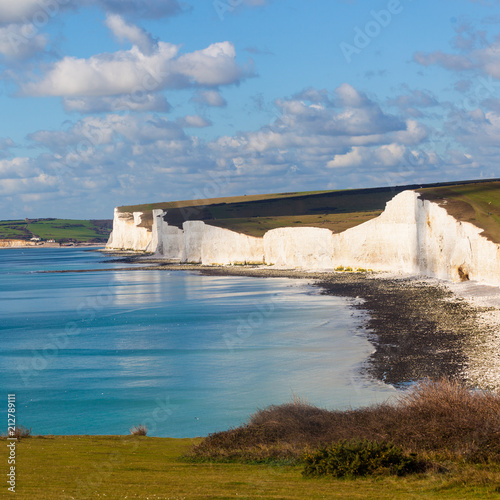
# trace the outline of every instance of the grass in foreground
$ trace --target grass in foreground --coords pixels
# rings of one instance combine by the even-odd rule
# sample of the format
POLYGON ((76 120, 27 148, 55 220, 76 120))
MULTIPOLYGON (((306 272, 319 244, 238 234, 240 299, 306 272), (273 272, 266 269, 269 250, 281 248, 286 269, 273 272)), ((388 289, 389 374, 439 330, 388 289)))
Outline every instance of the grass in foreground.
MULTIPOLYGON (((295 500, 331 498, 347 499, 447 499, 498 498, 497 488, 500 484, 500 468, 495 465, 451 465, 447 473, 429 473, 403 477, 364 478, 355 480, 330 478, 306 479, 301 476, 302 466, 256 465, 233 463, 189 463, 181 458, 197 440, 126 436, 49 436, 24 439, 17 446, 17 484, 15 498, 26 500, 89 499, 103 498, 112 499, 227 499, 232 498, 255 499, 286 499, 295 500)), ((0 487, 0 498, 9 498, 6 481, 0 487)), ((1 463, 6 464, 6 447, 2 445, 1 463)))
MULTIPOLYGON (((212 435, 205 439, 174 439, 139 436, 51 436, 26 438, 17 444, 16 468, 17 480, 16 497, 23 499, 152 498, 175 499, 224 499, 235 498, 258 499, 318 499, 322 498, 359 499, 439 499, 498 498, 500 494, 499 431, 499 396, 489 393, 472 393, 453 383, 428 382, 408 393, 391 409, 385 405, 346 412, 327 412, 300 402, 270 408, 257 412, 246 427, 212 435), (440 465, 425 472, 402 477, 388 476, 371 476, 355 479, 326 477, 310 479, 302 477, 303 465, 298 459, 309 441, 311 447, 353 434, 360 438, 364 435, 377 436, 379 440, 388 436, 403 443, 402 448, 417 450, 440 465), (254 464, 238 462, 234 459, 251 460, 253 456, 254 464), (205 461, 182 458, 189 454, 205 461), (254 462, 267 457, 268 463, 254 462), (213 461, 213 457, 227 461, 213 461)), ((7 464, 7 447, 0 443, 0 463, 7 464)), ((7 497, 7 483, 3 484, 0 497, 7 497)))

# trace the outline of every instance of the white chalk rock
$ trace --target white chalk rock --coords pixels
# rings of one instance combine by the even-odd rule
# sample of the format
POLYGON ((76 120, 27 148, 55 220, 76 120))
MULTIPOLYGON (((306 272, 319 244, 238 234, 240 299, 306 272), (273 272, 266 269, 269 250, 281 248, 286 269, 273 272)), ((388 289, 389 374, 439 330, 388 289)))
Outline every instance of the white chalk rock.
POLYGON ((263 239, 246 235, 225 229, 204 224, 201 248, 201 262, 205 265, 212 265, 217 264, 224 265, 247 264, 264 264, 264 244, 263 239))
POLYGON ((404 191, 388 202, 385 211, 378 217, 334 236, 334 266, 339 266, 426 275, 443 279, 459 280, 468 279, 490 284, 500 284, 500 246, 481 235, 482 230, 470 223, 458 221, 442 207, 435 203, 420 199, 418 193, 411 191, 404 191))
POLYGON ((333 232, 327 229, 310 227, 301 228, 295 227, 290 228, 279 228, 271 230, 265 233, 264 238, 265 258, 266 264, 284 267, 299 267, 311 269, 327 269, 333 267, 333 232))
POLYGON ((113 250, 122 250, 145 251, 151 246, 152 238, 152 232, 150 228, 143 227, 139 227, 142 221, 143 212, 125 213, 120 212, 115 207, 113 223, 113 230, 106 245, 106 249, 113 250))
POLYGON ((260 263, 264 263, 264 248, 262 238, 257 238, 234 232, 229 230, 208 225, 201 221, 188 221, 183 224, 184 236, 184 250, 181 262, 200 263, 204 265, 226 265, 260 263))
POLYGON ((468 279, 500 286, 500 246, 484 237, 481 229, 467 222, 460 222, 447 213, 446 209, 433 202, 421 200, 415 191, 404 191, 387 203, 385 210, 379 217, 338 234, 322 228, 281 228, 268 231, 263 238, 256 238, 217 227, 207 225, 202 221, 190 221, 183 223, 183 230, 168 225, 164 220, 165 211, 153 210, 153 229, 140 227, 142 213, 126 214, 115 211, 113 230, 107 245, 107 249, 149 250, 166 259, 179 259, 183 262, 201 263, 206 265, 223 264, 264 263, 284 267, 312 269, 330 269, 338 266, 423 275, 454 280, 468 279))
POLYGON ((183 256, 184 240, 184 231, 174 226, 170 226, 164 219, 166 211, 159 209, 157 210, 153 210, 153 235, 151 249, 157 257, 172 260, 181 260, 183 256))
POLYGON ((334 234, 333 259, 335 267, 344 266, 342 267, 363 268, 384 271, 389 271, 409 273, 418 273, 417 237, 415 221, 416 217, 416 210, 415 201, 417 194, 412 191, 406 191, 398 195, 387 203, 385 210, 380 216, 338 234, 334 234))
POLYGON ((183 223, 184 239, 182 262, 187 263, 193 263, 202 264, 202 243, 205 226, 204 222, 200 221, 187 221, 183 223))

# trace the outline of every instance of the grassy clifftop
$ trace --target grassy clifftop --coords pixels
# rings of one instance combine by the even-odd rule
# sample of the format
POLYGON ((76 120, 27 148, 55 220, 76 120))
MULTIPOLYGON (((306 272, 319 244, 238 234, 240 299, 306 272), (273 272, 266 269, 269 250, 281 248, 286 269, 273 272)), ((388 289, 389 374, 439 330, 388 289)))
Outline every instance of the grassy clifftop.
POLYGON ((225 228, 252 236, 261 236, 269 230, 280 227, 317 227, 330 229, 334 232, 341 232, 379 216, 388 201, 404 190, 416 190, 426 199, 437 201, 458 219, 471 222, 485 230, 485 234, 494 241, 500 242, 500 180, 483 181, 479 180, 456 183, 443 183, 423 185, 408 185, 382 188, 273 194, 192 200, 119 207, 120 212, 144 212, 141 226, 152 227, 152 209, 168 210, 165 219, 172 226, 182 227, 183 222, 191 220, 201 220, 210 225, 225 228))
POLYGON ((483 235, 492 241, 500 244, 500 181, 490 182, 436 187, 423 189, 418 191, 424 199, 436 202, 448 211, 447 212, 458 220, 472 223, 483 230, 483 235))
POLYGON ((98 243, 107 241, 112 228, 112 220, 74 220, 52 219, 24 219, 26 220, 0 221, 0 240, 4 239, 29 240, 34 237, 38 237, 44 240, 54 240, 59 243, 71 241, 78 243, 94 242, 98 243))

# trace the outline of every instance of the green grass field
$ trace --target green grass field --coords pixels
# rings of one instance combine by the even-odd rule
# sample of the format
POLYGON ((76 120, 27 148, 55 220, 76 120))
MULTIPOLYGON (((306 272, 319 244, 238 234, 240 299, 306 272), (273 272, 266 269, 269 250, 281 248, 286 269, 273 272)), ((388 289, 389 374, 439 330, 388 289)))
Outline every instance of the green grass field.
POLYGON ((496 243, 500 243, 500 182, 491 182, 479 184, 450 186, 446 187, 431 188, 419 190, 424 199, 428 199, 439 203, 447 210, 449 214, 461 221, 469 222, 479 227, 484 230, 483 235, 496 243))
MULTIPOLYGON (((197 499, 294 499, 298 500, 331 498, 348 499, 487 499, 499 497, 500 469, 497 464, 487 466, 451 464, 448 472, 440 473, 436 472, 404 477, 365 478, 352 480, 327 478, 323 479, 306 479, 301 476, 302 466, 254 465, 234 463, 191 463, 181 458, 197 440, 143 437, 97 436, 49 436, 23 439, 16 446, 16 493, 11 498, 48 500, 63 499, 197 499)), ((6 474, 7 458, 5 441, 2 439, 0 459, 6 474)), ((6 480, 1 484, 0 497, 9 499, 6 480)))
POLYGON ((334 232, 341 232, 378 216, 384 209, 387 202, 399 193, 408 189, 417 190, 426 198, 440 201, 447 200, 446 208, 460 220, 466 220, 475 224, 485 230, 485 234, 496 242, 500 242, 500 181, 472 181, 461 183, 444 183, 424 185, 412 185, 380 188, 257 195, 210 199, 191 200, 120 207, 120 211, 125 212, 139 211, 144 213, 141 226, 152 227, 152 209, 167 209, 165 219, 170 225, 180 227, 186 220, 201 220, 210 225, 225 228, 253 236, 261 236, 269 230, 281 227, 317 227, 330 229, 334 232))
POLYGON ((11 239, 28 240, 35 236, 47 240, 53 239, 57 242, 65 242, 72 241, 77 243, 90 242, 106 242, 112 229, 112 220, 76 220, 54 219, 39 219, 35 220, 0 221, 0 239, 11 239))

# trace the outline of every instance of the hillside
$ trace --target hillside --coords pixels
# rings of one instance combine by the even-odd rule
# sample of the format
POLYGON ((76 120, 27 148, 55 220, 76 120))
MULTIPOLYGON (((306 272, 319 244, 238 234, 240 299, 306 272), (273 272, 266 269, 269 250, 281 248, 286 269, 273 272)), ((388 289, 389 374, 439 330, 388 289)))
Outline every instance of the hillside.
POLYGON ((79 243, 102 243, 106 242, 112 229, 112 220, 76 220, 54 219, 24 219, 26 220, 0 221, 0 240, 29 240, 34 237, 42 238, 40 240, 54 240, 58 243, 72 242, 79 243))
POLYGON ((438 203, 441 206, 451 215, 459 221, 469 222, 482 229, 483 229, 483 235, 495 243, 500 243, 500 181, 491 181, 493 182, 473 183, 462 185, 458 185, 435 187, 418 190, 422 198, 438 203))
POLYGON ((200 220, 209 225, 228 229, 251 236, 261 237, 269 230, 281 227, 314 227, 330 229, 335 233, 339 233, 379 216, 384 209, 387 202, 403 191, 408 190, 417 190, 426 199, 439 201, 452 214, 459 220, 471 222, 482 228, 493 241, 500 242, 500 180, 452 182, 422 185, 409 185, 381 188, 273 194, 171 202, 119 207, 121 213, 143 212, 141 227, 152 228, 152 209, 168 210, 164 220, 171 226, 182 228, 183 221, 200 220))

